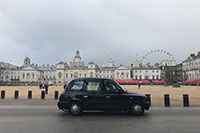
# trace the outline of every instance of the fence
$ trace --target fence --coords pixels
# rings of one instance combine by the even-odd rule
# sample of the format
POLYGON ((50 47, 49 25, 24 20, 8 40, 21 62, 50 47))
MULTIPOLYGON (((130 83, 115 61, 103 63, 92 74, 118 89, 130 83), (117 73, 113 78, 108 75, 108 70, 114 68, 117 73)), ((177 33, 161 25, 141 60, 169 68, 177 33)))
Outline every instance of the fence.
MULTIPOLYGON (((172 106, 170 104, 170 95, 168 94, 164 94, 164 107, 168 107, 172 106)), ((184 107, 188 107, 190 106, 189 101, 189 95, 187 94, 183 94, 183 105, 184 107)), ((21 93, 17 90, 14 91, 14 95, 13 99, 19 99, 19 93, 21 93)), ((5 90, 1 90, 1 99, 5 99, 6 98, 5 95, 6 97, 6 92, 5 90)), ((59 96, 59 91, 55 91, 54 93, 54 97, 51 98, 57 100, 59 96)), ((33 98, 32 96, 32 92, 33 91, 29 90, 27 95, 27 99, 31 99, 33 98)), ((41 91, 41 99, 44 100, 45 98, 46 93, 45 91, 41 91)), ((151 106, 151 96, 150 94, 146 94, 148 100, 151 106)))
MULTIPOLYGON (((15 99, 19 99, 19 93, 20 93, 17 89, 16 91, 15 89, 13 98, 15 99)), ((6 97, 6 91, 5 90, 1 90, 1 99, 6 99, 5 95, 6 97)), ((32 99, 33 97, 32 96, 32 92, 33 91, 29 90, 27 95, 27 99, 32 99)), ((54 93, 54 97, 52 97, 56 100, 57 100, 59 95, 59 91, 55 91, 54 93)), ((41 99, 45 99, 45 95, 48 94, 44 91, 41 91, 41 99)))

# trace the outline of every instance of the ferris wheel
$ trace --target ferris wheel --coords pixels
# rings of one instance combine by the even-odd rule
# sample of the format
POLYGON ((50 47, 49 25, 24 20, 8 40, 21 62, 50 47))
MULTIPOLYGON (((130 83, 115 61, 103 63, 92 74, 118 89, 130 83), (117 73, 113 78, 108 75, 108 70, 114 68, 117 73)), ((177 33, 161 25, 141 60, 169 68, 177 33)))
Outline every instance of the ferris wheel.
POLYGON ((162 50, 158 49, 156 50, 152 50, 148 52, 144 55, 142 57, 142 61, 143 63, 148 61, 151 59, 149 58, 153 56, 153 58, 152 59, 158 63, 159 61, 164 60, 174 60, 172 61, 176 62, 175 57, 169 52, 165 50, 162 50))

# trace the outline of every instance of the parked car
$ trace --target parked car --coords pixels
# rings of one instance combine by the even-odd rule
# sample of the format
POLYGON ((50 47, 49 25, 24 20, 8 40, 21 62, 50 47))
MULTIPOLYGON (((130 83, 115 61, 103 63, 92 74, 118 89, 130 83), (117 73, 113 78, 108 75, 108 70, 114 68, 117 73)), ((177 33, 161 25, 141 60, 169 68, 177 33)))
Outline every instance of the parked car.
POLYGON ((58 103, 58 108, 64 111, 68 110, 71 115, 81 115, 83 110, 93 110, 114 111, 120 111, 129 112, 136 115, 143 115, 143 114, 145 110, 149 110, 150 104, 146 96, 145 95, 131 92, 129 92, 124 89, 117 83, 113 80, 109 79, 97 78, 78 78, 80 79, 75 79, 71 81, 68 85, 65 86, 64 92, 60 95, 58 103))

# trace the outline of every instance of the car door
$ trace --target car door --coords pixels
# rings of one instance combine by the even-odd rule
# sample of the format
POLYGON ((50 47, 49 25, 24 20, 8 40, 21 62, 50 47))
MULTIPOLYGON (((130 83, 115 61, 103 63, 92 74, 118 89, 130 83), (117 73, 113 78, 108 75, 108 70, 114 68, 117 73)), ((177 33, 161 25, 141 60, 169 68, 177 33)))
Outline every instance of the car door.
POLYGON ((115 82, 111 81, 105 81, 105 88, 106 92, 105 97, 107 106, 112 110, 122 110, 126 108, 127 108, 128 103, 129 103, 128 99, 130 99, 125 95, 123 94, 121 90, 117 85, 115 82))
POLYGON ((97 79, 94 79, 90 80, 86 80, 85 83, 85 92, 83 96, 83 105, 85 109, 102 109, 103 107, 104 100, 102 96, 101 98, 101 94, 103 89, 103 80, 97 79))

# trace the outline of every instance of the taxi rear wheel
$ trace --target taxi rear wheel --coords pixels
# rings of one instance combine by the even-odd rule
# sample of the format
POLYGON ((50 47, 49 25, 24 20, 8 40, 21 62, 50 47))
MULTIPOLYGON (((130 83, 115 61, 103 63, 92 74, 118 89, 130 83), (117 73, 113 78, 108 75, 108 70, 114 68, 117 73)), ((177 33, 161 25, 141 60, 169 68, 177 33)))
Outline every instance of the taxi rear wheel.
POLYGON ((69 105, 69 109, 68 107, 69 111, 69 113, 74 116, 77 116, 82 114, 82 107, 81 103, 77 102, 73 102, 69 105))

